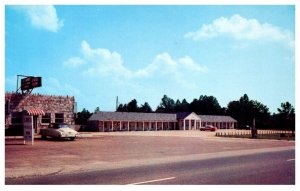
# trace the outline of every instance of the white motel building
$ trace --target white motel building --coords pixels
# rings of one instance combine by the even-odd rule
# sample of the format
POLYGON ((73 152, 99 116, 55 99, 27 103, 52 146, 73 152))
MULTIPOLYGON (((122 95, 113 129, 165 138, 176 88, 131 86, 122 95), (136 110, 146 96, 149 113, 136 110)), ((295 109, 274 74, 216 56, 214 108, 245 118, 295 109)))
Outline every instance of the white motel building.
POLYGON ((125 112, 97 112, 92 115, 88 120, 88 126, 89 130, 94 131, 106 132, 111 131, 148 131, 171 130, 197 130, 208 125, 212 125, 220 129, 234 129, 237 125, 237 121, 229 116, 202 115, 198 115, 193 112, 182 112, 174 114, 162 113, 147 113, 125 112))

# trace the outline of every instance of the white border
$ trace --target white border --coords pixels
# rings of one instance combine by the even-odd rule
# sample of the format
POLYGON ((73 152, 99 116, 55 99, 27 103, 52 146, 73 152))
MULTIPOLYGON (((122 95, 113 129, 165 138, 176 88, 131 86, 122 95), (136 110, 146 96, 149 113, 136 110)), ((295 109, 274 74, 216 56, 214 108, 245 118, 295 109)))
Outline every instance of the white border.
MULTIPOLYGON (((74 0, 70 1, 64 0, 45 0, 41 1, 33 0, 5 0, 1 1, 0 12, 1 25, 0 34, 0 49, 1 51, 0 56, 1 60, 0 67, 0 79, 1 83, 0 88, 1 94, 0 103, 1 111, 0 124, 4 129, 4 98, 5 62, 5 52, 4 48, 5 36, 5 5, 30 5, 34 4, 43 5, 47 5, 51 4, 56 5, 296 5, 295 18, 295 26, 296 24, 295 33, 296 38, 295 61, 295 76, 296 84, 295 90, 296 94, 295 98, 296 118, 296 130, 299 125, 300 118, 298 114, 299 112, 299 104, 297 100, 299 97, 298 89, 299 81, 299 66, 297 65, 298 61, 298 48, 299 40, 297 37, 299 24, 297 24, 297 19, 299 16, 299 0, 245 0, 241 1, 231 0, 201 0, 197 1, 193 0, 174 0, 162 2, 158 0, 145 0, 141 1, 137 0, 114 0, 106 1, 84 0, 86 1, 74 0)), ((120 186, 53 186, 47 186, 46 188, 57 190, 81 190, 100 189, 107 190, 149 190, 157 189, 172 190, 200 190, 219 190, 226 191, 241 190, 245 191, 262 190, 266 191, 293 190, 297 190, 299 179, 296 173, 296 186, 271 185, 257 186, 233 186, 229 185, 209 186, 205 185, 201 186, 120 186)), ((45 189, 45 186, 5 186, 5 177, 4 179, 5 166, 4 157, 1 158, 1 167, 0 180, 1 178, 0 190, 38 190, 45 189)), ((5 153, 4 146, 4 130, 2 129, 0 134, 1 136, 1 144, 0 148, 2 152, 2 157, 5 153)), ((296 158, 299 158, 299 153, 296 149, 296 158)), ((297 139, 299 135, 299 129, 296 133, 297 139)), ((299 172, 297 169, 296 167, 296 172, 299 172)), ((297 142, 296 147, 297 149, 297 142)))

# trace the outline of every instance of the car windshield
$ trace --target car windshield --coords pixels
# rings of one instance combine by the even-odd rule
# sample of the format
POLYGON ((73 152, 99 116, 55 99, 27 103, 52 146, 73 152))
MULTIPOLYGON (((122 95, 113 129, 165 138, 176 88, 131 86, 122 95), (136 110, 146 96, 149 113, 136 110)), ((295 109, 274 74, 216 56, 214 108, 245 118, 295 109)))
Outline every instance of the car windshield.
POLYGON ((64 128, 68 128, 70 127, 66 124, 54 124, 51 128, 57 129, 64 128))
POLYGON ((70 127, 66 124, 62 124, 58 125, 58 128, 66 128, 70 127))

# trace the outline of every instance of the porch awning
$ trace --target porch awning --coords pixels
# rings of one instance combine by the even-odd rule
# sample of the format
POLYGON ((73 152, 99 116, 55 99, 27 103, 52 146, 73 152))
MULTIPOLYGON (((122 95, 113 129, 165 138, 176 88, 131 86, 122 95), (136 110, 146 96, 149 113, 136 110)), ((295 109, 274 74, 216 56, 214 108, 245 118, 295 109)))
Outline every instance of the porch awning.
POLYGON ((42 109, 38 109, 36 108, 34 109, 28 109, 24 111, 26 111, 28 115, 37 116, 41 115, 45 115, 44 111, 42 109))

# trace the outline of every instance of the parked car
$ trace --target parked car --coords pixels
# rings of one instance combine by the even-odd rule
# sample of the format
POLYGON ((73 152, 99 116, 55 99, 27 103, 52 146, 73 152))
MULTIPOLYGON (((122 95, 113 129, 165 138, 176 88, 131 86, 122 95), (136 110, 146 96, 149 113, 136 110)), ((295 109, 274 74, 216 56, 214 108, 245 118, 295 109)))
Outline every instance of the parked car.
POLYGON ((211 125, 206 125, 208 126, 202 127, 201 126, 200 131, 216 131, 217 129, 217 128, 211 125))
POLYGON ((48 128, 40 130, 40 134, 42 137, 42 139, 46 139, 47 137, 56 138, 68 138, 73 141, 76 137, 78 134, 79 133, 68 126, 70 125, 63 123, 51 123, 48 128))

